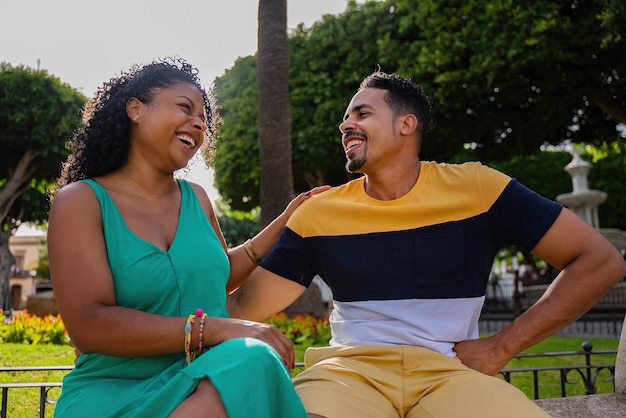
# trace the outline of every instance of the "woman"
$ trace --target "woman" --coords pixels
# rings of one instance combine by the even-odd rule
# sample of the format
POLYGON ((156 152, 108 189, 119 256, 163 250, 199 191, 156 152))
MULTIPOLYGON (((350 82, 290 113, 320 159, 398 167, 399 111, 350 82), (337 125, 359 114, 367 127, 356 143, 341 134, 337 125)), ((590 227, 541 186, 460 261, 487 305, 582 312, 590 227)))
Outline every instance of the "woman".
POLYGON ((307 197, 323 188, 297 196, 276 220, 243 246, 228 250, 208 196, 201 186, 173 178, 175 171, 185 166, 200 147, 211 156, 218 117, 212 95, 201 86, 195 69, 180 59, 157 61, 145 66, 137 66, 104 84, 85 108, 83 123, 69 143, 72 153, 62 168, 58 191, 54 196, 49 219, 48 246, 51 277, 59 309, 74 345, 81 354, 73 371, 67 375, 55 411, 55 416, 174 417, 307 417, 293 388, 286 365, 293 365, 293 346, 289 340, 273 326, 229 318, 226 309, 226 293, 236 289, 254 268, 258 258, 270 250, 291 212, 307 197))

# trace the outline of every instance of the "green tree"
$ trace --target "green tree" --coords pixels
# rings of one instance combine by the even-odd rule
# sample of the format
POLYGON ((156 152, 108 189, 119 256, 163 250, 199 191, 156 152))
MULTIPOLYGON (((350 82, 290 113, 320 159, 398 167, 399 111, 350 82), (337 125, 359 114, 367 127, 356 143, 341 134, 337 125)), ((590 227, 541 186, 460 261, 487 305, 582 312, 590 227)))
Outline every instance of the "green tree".
POLYGON ((233 67, 223 76, 215 80, 215 93, 221 106, 220 113, 221 117, 224 122, 220 129, 217 142, 217 150, 214 161, 215 183, 224 202, 235 210, 249 211, 259 205, 260 173, 258 134, 257 113, 256 57, 250 56, 238 60, 233 67))
POLYGON ((50 279, 49 265, 49 261, 47 249, 44 245, 44 249, 41 250, 39 254, 36 270, 36 277, 43 279, 50 279))
POLYGON ((433 0, 420 1, 418 8, 411 0, 394 1, 399 21, 398 33, 383 51, 398 57, 398 71, 412 75, 434 99, 434 127, 430 141, 425 146, 424 154, 445 159, 454 154, 464 142, 475 144, 480 160, 491 161, 515 155, 535 153, 543 143, 558 144, 565 140, 576 142, 601 142, 615 137, 615 125, 626 120, 626 61, 622 58, 626 52, 625 2, 594 0, 517 2, 512 0, 455 0, 444 2, 433 0))
POLYGON ((260 231, 260 212, 258 208, 254 210, 245 212, 243 211, 233 210, 225 204, 221 199, 216 202, 216 212, 219 224, 227 244, 229 248, 242 244, 248 239, 252 237, 260 231))
MULTIPOLYGON (((295 190, 299 192, 320 184, 340 184, 349 178, 344 169, 345 158, 340 143, 339 125, 348 100, 354 93, 364 75, 375 70, 378 63, 376 41, 378 35, 382 36, 388 28, 377 24, 389 16, 383 3, 373 2, 362 5, 350 1, 347 14, 339 16, 325 15, 321 22, 306 30, 301 24, 289 38, 290 68, 289 82, 290 86, 293 180, 295 190), (372 26, 376 27, 378 32, 372 31, 372 26), (349 24, 341 19, 350 19, 349 24)), ((234 209, 247 211, 259 205, 259 188, 258 127, 250 121, 257 120, 256 56, 250 56, 238 60, 233 67, 215 81, 215 89, 221 108, 220 112, 224 123, 220 133, 214 165, 216 176, 216 184, 223 199, 234 209)))
POLYGON ((587 145, 582 154, 583 158, 593 164, 588 177, 590 188, 600 190, 607 193, 607 200, 599 206, 598 211, 600 228, 615 228, 626 231, 626 187, 624 183, 624 173, 626 173, 626 143, 623 139, 615 141, 596 145, 587 145))
MULTIPOLYGON (((566 141, 602 144, 615 140, 617 123, 626 119, 626 39, 626 7, 624 1, 612 0, 540 1, 519 3, 512 0, 435 1, 389 0, 358 3, 350 2, 345 12, 337 16, 327 16, 310 28, 299 27, 290 37, 290 90, 292 121, 292 158, 295 191, 321 183, 338 184, 349 178, 343 168, 345 161, 337 129, 347 103, 363 77, 378 68, 387 72, 397 72, 421 84, 433 100, 433 126, 422 152, 422 159, 450 161, 468 145, 474 148, 473 158, 489 163, 508 160, 517 155, 534 155, 543 144, 557 144, 566 141)), ((245 83, 254 78, 254 57, 249 57, 235 64, 215 85, 232 87, 218 90, 218 99, 223 104, 225 128, 216 161, 216 178, 221 194, 228 200, 245 195, 246 203, 237 207, 243 210, 255 207, 259 201, 250 185, 258 184, 258 159, 243 158, 244 152, 237 154, 226 148, 230 142, 237 142, 237 151, 254 149, 256 141, 250 121, 257 118, 247 101, 256 101, 254 87, 245 83), (228 171, 217 170, 221 160, 228 161, 228 171), (244 175, 246 182, 236 181, 244 175)))
POLYGON ((541 195, 554 201, 559 194, 572 192, 572 181, 570 176, 565 172, 564 168, 571 160, 572 156, 567 151, 538 151, 533 154, 515 156, 509 160, 493 162, 491 166, 507 174, 541 195), (550 182, 545 180, 550 178, 550 182))
POLYGON ((382 40, 386 39, 395 26, 395 17, 389 10, 388 2, 369 2, 361 5, 351 1, 345 13, 336 16, 328 15, 319 23, 308 29, 300 25, 290 39, 290 48, 292 61, 290 74, 293 142, 294 185, 298 191, 322 184, 340 185, 353 177, 345 171, 345 156, 341 143, 341 137, 338 126, 341 122, 348 103, 364 77, 380 67, 388 71, 394 71, 396 67, 392 62, 381 58, 380 49, 382 40))
POLYGON ((84 96, 55 77, 51 76, 44 70, 34 70, 20 66, 15 67, 3 62, 0 66, 0 142, 2 149, 0 157, 0 301, 3 307, 8 307, 10 294, 8 287, 9 274, 13 259, 8 247, 8 239, 20 224, 28 221, 41 222, 47 218, 46 188, 54 176, 58 174, 61 163, 67 155, 65 144, 67 139, 79 122, 79 111, 86 100, 84 96))

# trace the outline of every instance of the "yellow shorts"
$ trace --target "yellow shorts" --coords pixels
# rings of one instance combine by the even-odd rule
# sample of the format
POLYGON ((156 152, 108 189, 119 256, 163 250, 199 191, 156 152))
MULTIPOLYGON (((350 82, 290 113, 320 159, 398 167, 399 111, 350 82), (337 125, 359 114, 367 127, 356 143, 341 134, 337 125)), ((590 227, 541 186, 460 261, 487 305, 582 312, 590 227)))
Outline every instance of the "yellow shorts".
POLYGON ((550 417, 518 389, 501 379, 485 375, 463 365, 459 359, 448 357, 425 348, 408 346, 366 345, 310 348, 305 353, 305 370, 294 378, 294 383, 308 413, 320 415, 329 418, 389 418, 448 417, 513 418, 550 417))

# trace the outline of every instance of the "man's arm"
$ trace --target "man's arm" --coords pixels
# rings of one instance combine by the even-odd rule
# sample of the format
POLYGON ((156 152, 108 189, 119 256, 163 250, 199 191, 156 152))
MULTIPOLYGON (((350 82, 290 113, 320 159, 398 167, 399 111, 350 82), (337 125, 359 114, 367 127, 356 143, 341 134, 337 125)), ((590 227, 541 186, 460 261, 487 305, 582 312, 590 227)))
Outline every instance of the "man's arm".
POLYGON ((538 301, 499 333, 489 338, 459 342, 455 347, 458 357, 468 366, 487 374, 493 375, 506 365, 511 358, 523 350, 543 340, 576 320, 596 304, 606 292, 626 275, 626 263, 617 249, 596 230, 568 209, 563 209, 556 221, 533 250, 533 254, 561 270, 557 277, 538 301))
POLYGON ((240 288, 227 297, 227 303, 228 310, 231 317, 256 321, 263 321, 272 315, 281 311, 287 307, 297 299, 307 288, 295 282, 273 273, 261 267, 257 267, 240 288))

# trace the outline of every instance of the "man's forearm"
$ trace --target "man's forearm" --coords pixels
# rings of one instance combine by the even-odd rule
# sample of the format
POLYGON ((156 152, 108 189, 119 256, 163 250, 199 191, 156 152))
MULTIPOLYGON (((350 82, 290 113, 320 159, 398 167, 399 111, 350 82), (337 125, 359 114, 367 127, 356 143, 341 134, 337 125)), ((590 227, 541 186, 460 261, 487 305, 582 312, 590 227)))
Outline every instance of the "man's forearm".
POLYGON ((292 281, 274 274, 266 270, 261 267, 257 267, 243 285, 237 290, 227 297, 227 308, 231 317, 256 321, 263 321, 272 315, 281 311, 291 304, 303 293, 306 288, 292 281))

